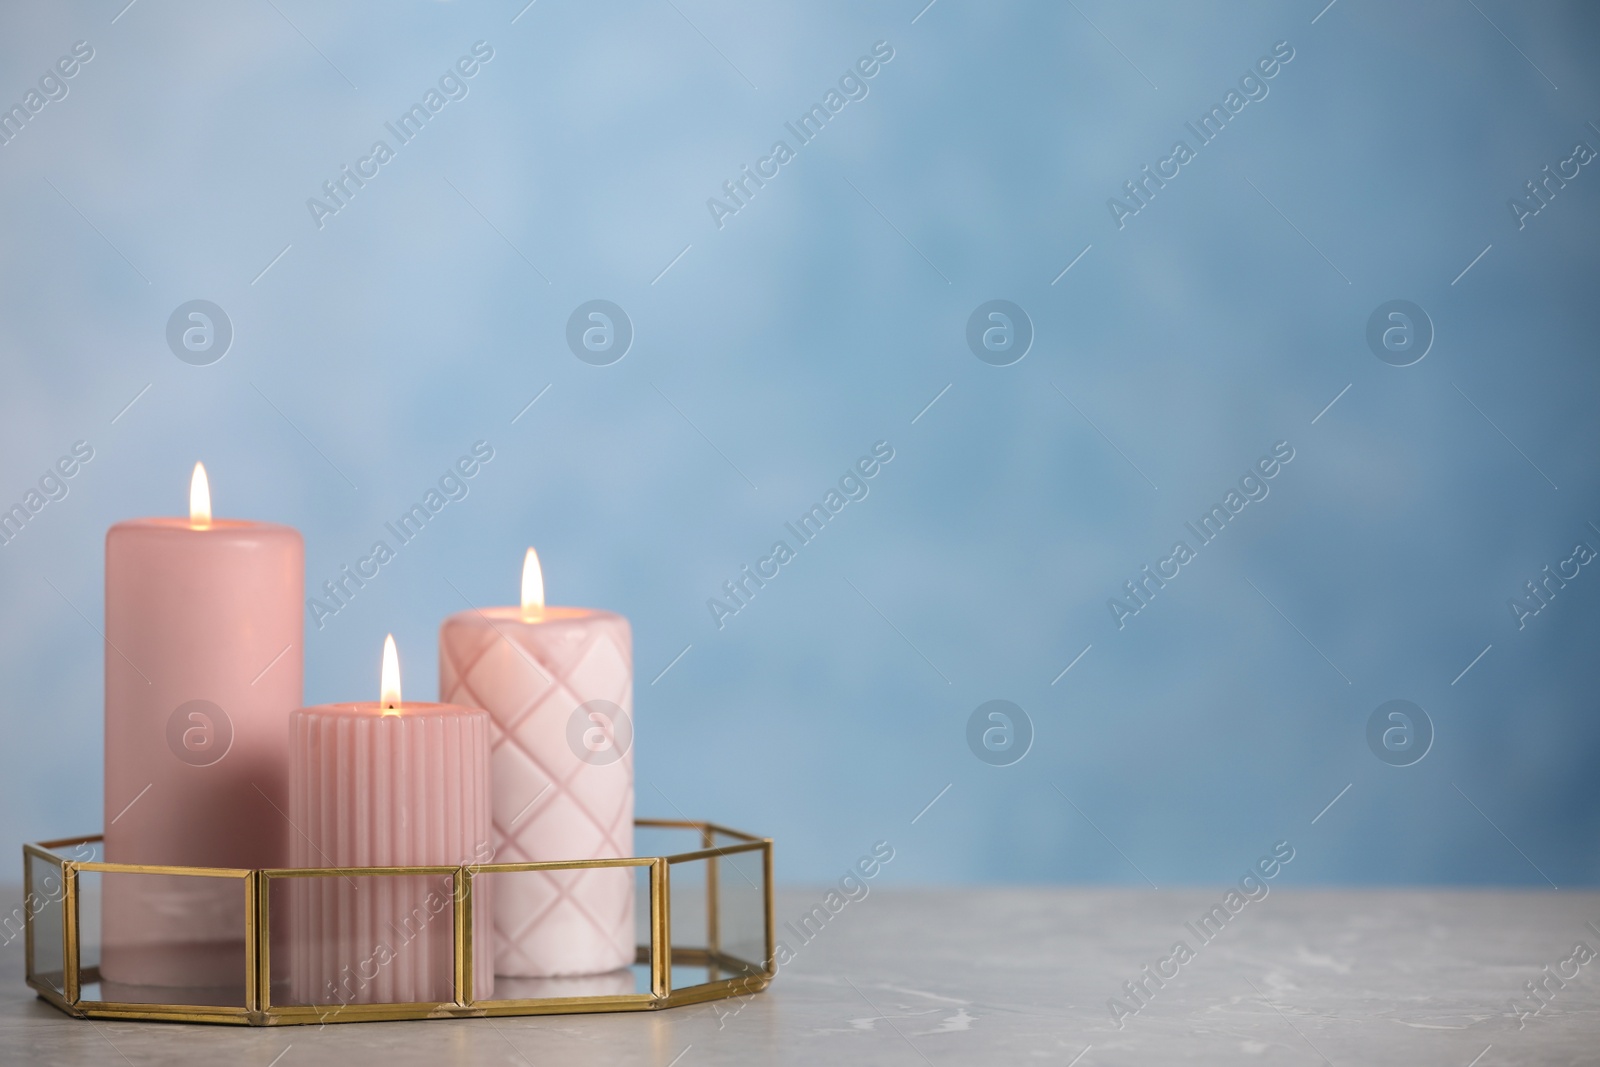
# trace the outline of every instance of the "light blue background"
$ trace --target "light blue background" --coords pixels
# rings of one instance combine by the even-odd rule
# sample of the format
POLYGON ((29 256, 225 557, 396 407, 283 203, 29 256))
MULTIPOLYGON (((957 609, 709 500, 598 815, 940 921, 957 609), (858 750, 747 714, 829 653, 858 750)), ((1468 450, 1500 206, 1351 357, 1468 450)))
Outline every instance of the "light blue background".
POLYGON ((1583 6, 1480 2, 1073 5, 946 0, 751 6, 705 0, 394 5, 12 4, 0 17, 0 101, 10 106, 78 39, 96 56, 0 155, 0 502, 9 507, 79 438, 96 458, 0 555, 0 842, 93 831, 100 821, 102 551, 105 527, 125 516, 182 513, 190 464, 207 462, 220 514, 288 522, 304 531, 313 586, 354 560, 477 439, 496 459, 347 609, 307 636, 307 702, 366 697, 385 631, 400 641, 408 693, 433 694, 437 621, 464 606, 512 601, 524 546, 540 547, 552 600, 623 611, 635 624, 640 813, 709 817, 776 837, 783 880, 827 880, 882 838, 898 850, 884 877, 911 882, 1201 882, 1233 879, 1278 839, 1294 843, 1296 882, 1596 884, 1600 574, 1588 568, 1520 631, 1506 601, 1596 531, 1596 167, 1588 166, 1520 231, 1506 201, 1581 139, 1600 147, 1595 15, 1583 6), (896 457, 798 559, 719 632, 705 603, 879 439, 896 457), (1118 631, 1106 603, 1279 440, 1296 458, 1144 611, 1118 631), (1106 203, 1281 40, 1296 53, 1256 101, 1120 231, 1106 203), (795 160, 718 230, 705 203, 881 39, 895 57, 795 160), (480 39, 495 57, 339 214, 317 229, 305 203, 480 39), (1368 313, 1394 297, 1422 304, 1438 332, 1428 357, 1405 369, 1379 362, 1363 340, 1368 313), (627 358, 606 369, 580 363, 563 341, 567 315, 592 297, 620 303, 637 329, 627 358), (964 343, 967 315, 992 297, 1021 304, 1037 329, 1031 353, 1011 368, 985 366, 964 343), (226 359, 203 369, 179 363, 163 340, 168 314, 196 297, 225 307, 237 334, 226 359), (1366 748, 1367 716, 1392 697, 1421 704, 1438 734, 1424 761, 1394 769, 1366 748), (1021 704, 1037 732, 1026 759, 995 769, 967 750, 967 716, 994 697, 1021 704))

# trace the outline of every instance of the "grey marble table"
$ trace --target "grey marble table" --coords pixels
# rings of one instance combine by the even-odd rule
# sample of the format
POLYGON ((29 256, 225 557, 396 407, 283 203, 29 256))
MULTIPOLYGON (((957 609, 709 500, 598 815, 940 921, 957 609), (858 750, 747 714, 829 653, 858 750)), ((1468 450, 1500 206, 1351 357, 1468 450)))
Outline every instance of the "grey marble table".
MULTIPOLYGON (((1067 888, 895 890, 880 888, 848 905, 806 943, 787 937, 796 954, 766 993, 736 1001, 652 1013, 266 1028, 77 1021, 61 1016, 22 985, 20 942, 0 947, 0 1064, 237 1065, 252 1067, 616 1064, 686 1067, 765 1064, 1054 1064, 1081 1067, 1144 1064, 1397 1064, 1401 1065, 1600 1064, 1600 959, 1579 963, 1573 948, 1600 949, 1600 894, 1575 892, 1297 890, 1283 886, 1244 908, 1208 943, 1189 927, 1221 899, 1223 890, 1122 890, 1067 888), (1147 993, 1141 1005, 1123 985, 1141 981, 1147 993), (1542 1001, 1530 1000, 1525 983, 1542 980, 1542 1001), (1115 1020, 1107 1002, 1115 996, 1127 1011, 1115 1020), (1181 960, 1171 950, 1180 939, 1191 951, 1181 960)), ((821 894, 796 889, 779 893, 779 927, 809 911, 821 894)))

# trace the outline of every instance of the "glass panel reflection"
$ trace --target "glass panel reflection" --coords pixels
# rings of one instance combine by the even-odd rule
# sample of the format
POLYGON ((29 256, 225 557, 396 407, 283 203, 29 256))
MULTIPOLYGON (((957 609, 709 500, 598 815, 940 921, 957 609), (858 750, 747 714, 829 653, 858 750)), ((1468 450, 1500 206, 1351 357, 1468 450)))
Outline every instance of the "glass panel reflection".
MULTIPOLYGON (((271 1003, 285 1006, 333 1006, 408 1003, 449 1003, 454 1001, 454 892, 452 875, 327 875, 268 878, 268 925, 273 940, 271 1003)), ((485 965, 474 978, 486 990, 492 989, 492 975, 485 965)))
POLYGON ((721 856, 712 861, 716 874, 717 896, 717 923, 714 944, 718 954, 717 962, 727 978, 763 973, 767 958, 763 853, 757 850, 721 856))
POLYGON ((27 964, 28 975, 64 994, 64 874, 59 863, 29 854, 27 858, 28 891, 23 905, 31 917, 32 928, 31 951, 27 964))
POLYGON ((79 870, 80 959, 85 969, 81 999, 130 1004, 180 1004, 245 1007, 246 884, 245 879, 168 874, 116 873, 79 870))
POLYGON ((507 872, 478 872, 473 886, 487 888, 494 902, 495 1000, 626 995, 649 992, 649 870, 646 866, 507 872))

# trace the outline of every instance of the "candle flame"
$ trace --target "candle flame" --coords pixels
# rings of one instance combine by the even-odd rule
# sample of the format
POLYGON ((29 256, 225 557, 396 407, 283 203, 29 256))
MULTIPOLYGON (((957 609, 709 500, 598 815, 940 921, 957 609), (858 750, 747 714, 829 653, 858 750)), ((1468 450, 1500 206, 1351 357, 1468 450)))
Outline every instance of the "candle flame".
POLYGON ((192 475, 190 489, 190 512, 191 524, 197 528, 203 529, 210 526, 212 518, 209 482, 203 463, 196 462, 192 475))
POLYGON ((542 570, 538 556, 534 548, 530 547, 526 551, 521 580, 521 604, 523 617, 530 621, 543 612, 545 605, 545 594, 542 570))
POLYGON ((381 673, 380 705, 385 715, 398 714, 401 703, 401 692, 400 675, 396 645, 393 637, 390 633, 386 638, 383 649, 381 673))

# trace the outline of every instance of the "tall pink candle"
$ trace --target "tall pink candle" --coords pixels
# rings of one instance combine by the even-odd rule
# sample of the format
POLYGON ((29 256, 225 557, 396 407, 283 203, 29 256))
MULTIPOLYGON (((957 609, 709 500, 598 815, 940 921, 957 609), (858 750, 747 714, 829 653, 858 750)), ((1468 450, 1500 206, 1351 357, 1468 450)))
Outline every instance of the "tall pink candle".
MULTIPOLYGON (((287 526, 212 517, 204 470, 197 465, 191 488, 191 517, 135 519, 111 526, 106 538, 104 852, 109 862, 241 868, 280 866, 288 861, 288 715, 302 700, 304 551, 300 534, 287 526)), ((103 886, 101 974, 107 982, 165 985, 239 985, 244 983, 244 904, 240 881, 106 874, 103 886)))
MULTIPOLYGON (((624 617, 600 610, 544 606, 542 573, 531 548, 525 558, 522 605, 461 612, 444 620, 440 635, 440 699, 484 707, 493 718, 494 836, 495 862, 538 862, 623 857, 633 855, 632 665, 630 625, 624 617)), ((634 873, 627 869, 591 869, 538 874, 500 875, 494 907, 497 968, 501 975, 530 977, 594 974, 630 966, 635 959, 634 873)))
MULTIPOLYGON (((291 756, 290 816, 299 831, 293 841, 293 867, 453 866, 486 862, 491 853, 488 714, 480 709, 445 704, 402 703, 392 636, 385 644, 383 695, 379 702, 324 705, 299 709, 290 716, 291 756)), ((364 876, 287 880, 291 1003, 303 1004, 451 1002, 453 997, 453 894, 450 876, 364 876)), ((475 882, 473 997, 492 997, 494 966, 487 885, 481 876, 475 882)))

